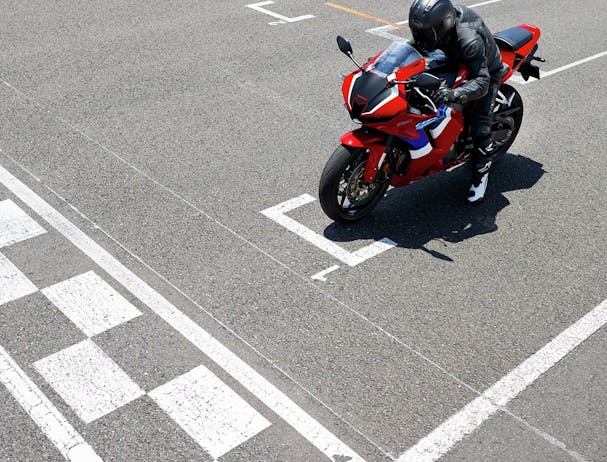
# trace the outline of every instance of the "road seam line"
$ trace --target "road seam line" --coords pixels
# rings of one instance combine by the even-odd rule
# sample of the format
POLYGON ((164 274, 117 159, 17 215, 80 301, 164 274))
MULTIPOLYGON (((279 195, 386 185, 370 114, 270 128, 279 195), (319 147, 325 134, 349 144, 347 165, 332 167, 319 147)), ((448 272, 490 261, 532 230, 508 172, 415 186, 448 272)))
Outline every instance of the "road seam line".
POLYGON ((524 419, 514 414, 506 408, 500 409, 507 415, 519 422, 528 429, 527 430, 533 433, 537 436, 543 439, 548 443, 555 446, 565 452, 573 459, 577 462, 587 462, 580 454, 568 448, 566 444, 548 433, 537 427, 531 424, 524 419))

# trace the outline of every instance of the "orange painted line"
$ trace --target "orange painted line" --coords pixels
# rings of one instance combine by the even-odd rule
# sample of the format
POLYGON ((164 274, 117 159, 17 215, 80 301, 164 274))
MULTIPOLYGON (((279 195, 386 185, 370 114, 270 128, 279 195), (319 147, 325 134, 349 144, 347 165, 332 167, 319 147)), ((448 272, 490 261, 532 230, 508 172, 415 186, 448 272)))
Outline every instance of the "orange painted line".
POLYGON ((402 25, 397 24, 393 22, 380 18, 371 15, 343 6, 330 2, 325 2, 325 5, 343 11, 368 19, 387 25, 389 25, 398 28, 402 28, 402 25))

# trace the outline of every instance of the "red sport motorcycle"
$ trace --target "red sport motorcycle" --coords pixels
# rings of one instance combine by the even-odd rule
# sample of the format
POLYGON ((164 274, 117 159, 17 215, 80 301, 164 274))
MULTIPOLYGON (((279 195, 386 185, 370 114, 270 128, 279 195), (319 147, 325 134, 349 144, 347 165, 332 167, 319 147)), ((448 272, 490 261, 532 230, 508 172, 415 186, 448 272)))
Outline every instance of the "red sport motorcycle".
MULTIPOLYGON (((395 42, 361 67, 354 58, 351 45, 345 38, 337 36, 338 48, 351 59, 359 69, 344 77, 342 91, 346 107, 353 121, 362 126, 341 136, 340 145, 326 163, 320 179, 319 198, 323 210, 332 220, 346 222, 355 221, 365 216, 374 208, 390 186, 401 187, 441 171, 450 170, 470 160, 473 144, 466 118, 467 105, 436 106, 432 96, 443 84, 455 88, 464 83, 467 76, 466 66, 454 67, 440 51, 423 56, 413 47, 406 42, 395 42)), ((517 71, 527 80, 531 77, 539 79, 539 68, 531 62, 545 60, 535 56, 540 29, 531 25, 520 25, 494 35, 506 66, 494 107, 492 130, 496 158, 505 153, 514 141, 520 128, 523 116, 523 101, 517 90, 505 82, 517 71)))

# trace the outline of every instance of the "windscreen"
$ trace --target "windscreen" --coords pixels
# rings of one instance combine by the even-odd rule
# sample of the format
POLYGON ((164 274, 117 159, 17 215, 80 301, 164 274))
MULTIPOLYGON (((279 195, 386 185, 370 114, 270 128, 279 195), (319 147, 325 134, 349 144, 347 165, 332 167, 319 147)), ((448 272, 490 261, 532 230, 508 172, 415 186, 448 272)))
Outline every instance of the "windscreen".
POLYGON ((389 75, 398 70, 422 58, 422 57, 418 51, 406 42, 394 41, 379 57, 373 66, 373 70, 378 73, 389 75))

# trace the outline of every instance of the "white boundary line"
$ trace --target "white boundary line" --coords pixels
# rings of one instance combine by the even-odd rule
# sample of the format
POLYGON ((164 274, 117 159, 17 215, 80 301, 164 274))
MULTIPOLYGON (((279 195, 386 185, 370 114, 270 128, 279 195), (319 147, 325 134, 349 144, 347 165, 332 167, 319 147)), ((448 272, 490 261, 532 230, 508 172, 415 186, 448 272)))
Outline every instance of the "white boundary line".
POLYGON ((552 70, 540 73, 541 77, 545 77, 567 70, 571 68, 585 63, 602 57, 607 55, 607 51, 603 51, 594 55, 579 60, 552 70))
POLYGON ((451 450, 457 443, 480 427, 485 421, 501 408, 505 406, 542 375, 607 323, 607 299, 556 337, 551 341, 493 385, 482 394, 444 422, 438 427, 399 457, 397 462, 434 462, 451 450))
MULTIPOLYGON (((553 75, 572 68, 600 58, 606 56, 607 56, 607 51, 604 51, 588 57, 587 57, 566 65, 557 68, 549 71, 540 71, 540 79, 553 75)), ((537 81, 537 79, 530 78, 530 80, 526 81, 519 75, 514 75, 509 79, 517 83, 522 85, 526 85, 537 81)))
POLYGON ((261 211, 262 214, 274 221, 305 240, 336 258, 351 267, 355 266, 398 245, 387 237, 366 246, 353 252, 349 252, 325 237, 313 231, 300 223, 285 215, 286 213, 316 200, 315 198, 308 194, 304 194, 300 196, 281 203, 277 205, 261 211))
POLYGON ((65 459, 75 462, 102 462, 102 460, 75 429, 71 425, 35 384, 0 345, 0 381, 28 414, 40 429, 60 452, 65 459))
POLYGON ((360 456, 292 401, 282 392, 202 328, 126 267, 4 168, 0 165, 0 182, 61 234, 87 255, 98 265, 136 297, 199 349, 317 448, 330 459, 340 455, 353 462, 365 462, 360 456))

